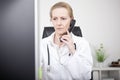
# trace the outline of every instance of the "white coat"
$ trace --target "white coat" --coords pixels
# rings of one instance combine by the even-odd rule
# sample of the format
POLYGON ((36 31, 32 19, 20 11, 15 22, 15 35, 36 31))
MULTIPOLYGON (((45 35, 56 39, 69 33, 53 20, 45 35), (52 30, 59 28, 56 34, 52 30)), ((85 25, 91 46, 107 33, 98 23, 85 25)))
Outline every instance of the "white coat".
POLYGON ((54 44, 53 40, 54 36, 54 32, 52 35, 46 38, 45 38, 41 41, 40 52, 40 66, 42 67, 43 73, 42 80, 90 80, 91 76, 92 64, 93 64, 92 57, 90 49, 89 44, 85 39, 86 38, 80 37, 78 37, 74 35, 71 33, 73 40, 76 45, 76 50, 74 55, 69 56, 69 50, 67 46, 68 45, 64 45, 61 47, 59 47, 55 44, 54 44), (48 63, 48 56, 47 45, 48 45, 50 56, 50 71, 46 70, 49 68, 48 63))

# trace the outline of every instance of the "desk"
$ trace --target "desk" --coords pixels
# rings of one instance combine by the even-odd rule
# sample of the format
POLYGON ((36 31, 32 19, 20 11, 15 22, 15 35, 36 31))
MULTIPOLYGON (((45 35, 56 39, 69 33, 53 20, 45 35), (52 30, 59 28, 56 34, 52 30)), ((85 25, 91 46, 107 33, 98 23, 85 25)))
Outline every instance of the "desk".
POLYGON ((115 74, 112 73, 117 72, 119 72, 115 75, 117 75, 115 78, 115 80, 120 80, 120 67, 104 67, 100 68, 96 67, 93 67, 93 76, 93 80, 97 79, 98 80, 102 80, 102 71, 108 71, 109 72, 109 76, 114 77, 115 74), (95 77, 94 72, 97 72, 98 78, 94 78, 95 77))

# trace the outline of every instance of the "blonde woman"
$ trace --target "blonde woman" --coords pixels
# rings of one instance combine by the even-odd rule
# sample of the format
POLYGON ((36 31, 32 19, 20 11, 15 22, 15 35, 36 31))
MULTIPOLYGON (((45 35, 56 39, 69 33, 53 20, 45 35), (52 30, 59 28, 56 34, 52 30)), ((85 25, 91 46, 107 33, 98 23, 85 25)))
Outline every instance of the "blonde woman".
POLYGON ((71 7, 68 3, 62 2, 58 2, 51 7, 50 14, 51 21, 54 27, 55 31, 55 32, 50 35, 49 37, 45 38, 41 41, 40 56, 40 65, 42 68, 42 79, 45 80, 90 80, 91 76, 92 65, 93 63, 90 49, 89 44, 86 40, 86 39, 82 37, 78 37, 68 31, 68 28, 69 30, 71 20, 75 19, 74 18, 73 13, 73 11, 71 7), (64 34, 65 33, 67 34, 64 34))

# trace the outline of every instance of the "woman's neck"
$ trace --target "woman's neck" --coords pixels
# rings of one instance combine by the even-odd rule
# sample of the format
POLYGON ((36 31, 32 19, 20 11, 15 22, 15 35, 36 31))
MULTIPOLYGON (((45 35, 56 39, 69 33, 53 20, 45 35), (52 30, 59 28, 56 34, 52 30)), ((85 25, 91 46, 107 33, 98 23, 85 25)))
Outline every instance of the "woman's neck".
POLYGON ((54 37, 54 43, 60 47, 60 46, 64 44, 64 43, 60 41, 60 38, 62 35, 55 34, 54 37))

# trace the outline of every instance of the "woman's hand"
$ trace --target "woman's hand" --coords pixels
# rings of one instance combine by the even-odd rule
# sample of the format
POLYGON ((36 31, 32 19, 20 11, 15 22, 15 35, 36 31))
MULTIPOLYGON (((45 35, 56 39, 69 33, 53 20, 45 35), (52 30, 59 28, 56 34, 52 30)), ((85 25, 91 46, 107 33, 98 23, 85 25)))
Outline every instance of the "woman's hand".
POLYGON ((65 45, 66 43, 70 51, 70 53, 74 54, 75 52, 75 45, 74 45, 72 37, 70 35, 69 31, 67 31, 67 34, 62 36, 61 39, 63 43, 64 41, 65 45))

